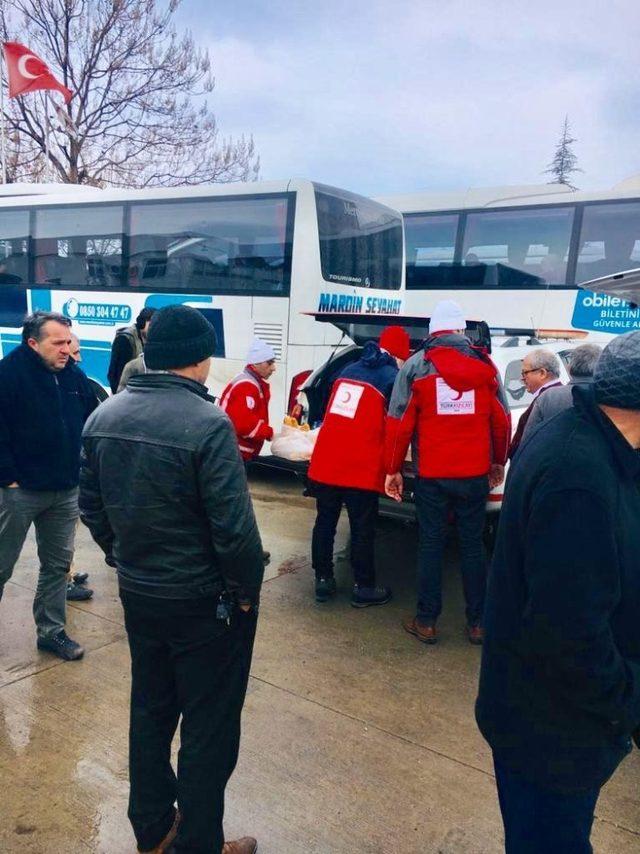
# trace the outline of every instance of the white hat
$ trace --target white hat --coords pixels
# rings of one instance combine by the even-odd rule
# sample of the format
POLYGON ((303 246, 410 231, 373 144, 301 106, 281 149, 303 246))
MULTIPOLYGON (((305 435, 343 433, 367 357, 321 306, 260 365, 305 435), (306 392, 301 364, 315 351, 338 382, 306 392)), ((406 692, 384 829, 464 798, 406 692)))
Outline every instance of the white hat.
POLYGON ((250 346, 247 356, 247 364, 257 364, 275 359, 275 353, 270 344, 258 338, 255 338, 250 346))
POLYGON ((466 327, 466 321, 461 308, 454 300, 443 300, 437 304, 431 316, 429 326, 429 333, 433 334, 437 332, 455 330, 464 330, 466 327))

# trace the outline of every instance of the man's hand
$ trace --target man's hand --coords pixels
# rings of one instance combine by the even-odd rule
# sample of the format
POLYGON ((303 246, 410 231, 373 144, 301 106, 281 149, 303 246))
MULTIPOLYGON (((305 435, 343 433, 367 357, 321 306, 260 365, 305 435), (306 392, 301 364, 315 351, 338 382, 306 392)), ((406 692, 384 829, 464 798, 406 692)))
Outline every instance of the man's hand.
POLYGON ((402 502, 403 484, 403 478, 400 472, 387 475, 385 481, 385 492, 387 496, 398 502, 402 502))
POLYGON ((488 478, 490 488, 493 489, 498 486, 503 482, 504 478, 504 466, 499 464, 492 464, 489 469, 488 478))
POLYGON ((6 487, 9 488, 18 488, 19 486, 18 482, 13 482, 6 487))

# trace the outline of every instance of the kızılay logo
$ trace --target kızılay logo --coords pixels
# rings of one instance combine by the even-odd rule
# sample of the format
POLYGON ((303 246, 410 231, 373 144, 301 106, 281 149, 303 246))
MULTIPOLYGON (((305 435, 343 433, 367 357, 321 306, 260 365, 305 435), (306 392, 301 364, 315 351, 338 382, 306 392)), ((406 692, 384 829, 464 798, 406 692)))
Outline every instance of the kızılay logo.
POLYGON ((130 322, 132 314, 131 307, 123 304, 113 304, 80 302, 74 298, 70 298, 63 304, 63 314, 71 319, 81 324, 104 325, 112 325, 130 322))
POLYGON ((640 329, 640 309, 632 306, 622 298, 586 291, 580 291, 577 295, 572 320, 572 327, 580 329, 598 331, 614 334, 621 334, 626 332, 640 329))

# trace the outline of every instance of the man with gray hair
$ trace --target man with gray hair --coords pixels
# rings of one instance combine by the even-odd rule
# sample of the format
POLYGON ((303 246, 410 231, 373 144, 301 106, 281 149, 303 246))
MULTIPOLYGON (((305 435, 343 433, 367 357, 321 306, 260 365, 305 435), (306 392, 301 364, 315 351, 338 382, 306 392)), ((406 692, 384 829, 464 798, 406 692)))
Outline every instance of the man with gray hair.
POLYGON ((485 636, 476 716, 480 729, 492 748, 505 834, 506 854, 538 854, 544 852, 591 854, 590 833, 600 789, 632 748, 632 739, 640 746, 640 574, 638 570, 640 539, 640 330, 619 336, 606 346, 596 367, 592 388, 574 387, 573 404, 524 442, 509 478, 488 585, 484 618, 485 636))
POLYGON ((577 386, 591 386, 596 365, 602 352, 602 347, 596 344, 584 344, 572 351, 569 360, 568 369, 571 380, 568 385, 551 388, 543 395, 538 396, 535 400, 524 430, 522 440, 526 440, 540 424, 573 404, 572 390, 577 386))
POLYGON ((546 349, 536 349, 523 358, 521 374, 522 380, 527 392, 533 396, 533 400, 520 418, 509 449, 509 459, 513 459, 522 440, 527 423, 531 415, 536 399, 548 389, 561 386, 560 375, 560 360, 556 354, 546 349))

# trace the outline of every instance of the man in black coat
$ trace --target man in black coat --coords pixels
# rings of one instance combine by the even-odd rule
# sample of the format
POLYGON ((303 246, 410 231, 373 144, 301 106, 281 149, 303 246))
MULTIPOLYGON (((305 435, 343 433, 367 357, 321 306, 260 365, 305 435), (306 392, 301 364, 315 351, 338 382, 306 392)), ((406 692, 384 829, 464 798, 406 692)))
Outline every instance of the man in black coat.
POLYGON ((145 351, 149 373, 133 377, 121 393, 102 404, 85 426, 80 499, 81 517, 117 571, 132 661, 129 815, 140 851, 165 851, 175 842, 175 850, 200 854, 253 854, 257 842, 250 838, 225 843, 222 825, 225 787, 238 759, 240 716, 247 686, 263 571, 262 548, 234 429, 226 414, 216 406, 204 387, 215 346, 215 331, 200 312, 186 306, 171 306, 158 311, 151 324, 145 351), (170 766, 171 743, 182 714, 178 777, 170 766))
POLYGON ((25 319, 21 345, 0 361, 0 597, 19 557, 31 524, 35 525, 40 563, 39 579, 33 608, 39 649, 49 651, 66 660, 82 658, 83 648, 67 636, 65 607, 66 577, 73 556, 75 528, 78 517, 78 486, 81 434, 84 422, 98 404, 86 377, 70 358, 71 335, 69 319, 57 313, 38 311, 25 319))
POLYGON ((631 748, 640 725, 640 330, 616 338, 605 348, 597 366, 592 389, 575 388, 573 407, 554 416, 522 443, 508 479, 488 588, 485 612, 485 639, 476 714, 479 727, 492 748, 508 854, 585 854, 592 851, 589 839, 598 792, 631 748))
POLYGON ((127 363, 141 355, 143 351, 151 319, 157 309, 150 307, 145 307, 139 313, 134 324, 118 329, 112 344, 111 355, 108 371, 108 380, 113 395, 117 392, 123 370, 127 363))

